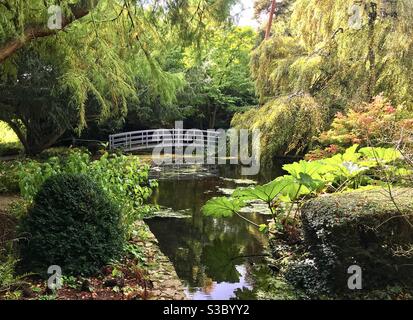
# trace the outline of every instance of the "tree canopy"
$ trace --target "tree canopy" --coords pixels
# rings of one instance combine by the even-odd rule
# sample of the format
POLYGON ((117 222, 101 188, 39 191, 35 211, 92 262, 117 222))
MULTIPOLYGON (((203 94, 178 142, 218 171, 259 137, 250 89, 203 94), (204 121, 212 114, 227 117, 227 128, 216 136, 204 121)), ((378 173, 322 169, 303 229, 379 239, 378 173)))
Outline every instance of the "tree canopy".
POLYGON ((386 0, 376 1, 328 0, 324 1, 308 0, 297 0, 292 4, 287 23, 282 19, 274 24, 274 33, 271 39, 262 43, 253 55, 252 69, 261 101, 265 101, 275 96, 302 92, 311 94, 324 102, 341 108, 356 101, 368 101, 382 92, 396 103, 412 102, 411 80, 412 60, 412 41, 413 5, 411 1, 401 0, 394 3, 386 0), (350 21, 359 11, 360 28, 354 28, 350 21), (352 7, 354 11, 349 11, 352 7))
POLYGON ((171 103, 184 83, 182 72, 164 71, 156 53, 168 51, 167 43, 163 40, 174 35, 177 43, 184 45, 196 42, 200 47, 205 38, 204 30, 207 25, 214 24, 219 25, 227 22, 230 8, 235 0, 141 1, 79 0, 61 1, 63 30, 51 30, 47 28, 48 8, 56 2, 37 0, 28 4, 21 0, 1 0, 0 6, 0 88, 5 94, 0 97, 0 118, 10 124, 19 136, 29 153, 37 153, 52 143, 62 130, 72 127, 76 128, 79 132, 87 126, 87 109, 94 106, 95 113, 90 116, 95 119, 104 120, 115 115, 126 116, 128 103, 141 99, 138 88, 142 88, 151 95, 158 98, 162 102, 171 103), (29 136, 34 132, 44 138, 37 121, 25 121, 29 114, 34 114, 34 108, 43 107, 42 113, 57 113, 49 109, 47 100, 40 103, 28 98, 38 96, 41 88, 51 99, 64 101, 60 104, 55 104, 61 111, 76 110, 75 121, 66 122, 52 139, 41 139, 31 150, 27 149, 36 140, 29 136), (35 74, 34 65, 48 75, 40 81, 35 74), (30 82, 30 88, 23 86, 22 77, 30 82), (30 103, 18 101, 25 96, 30 103))
POLYGON ((249 71, 250 54, 255 44, 256 34, 251 28, 229 27, 228 28, 215 30, 201 51, 193 46, 186 49, 183 55, 183 60, 187 83, 185 90, 179 96, 180 100, 179 107, 185 109, 185 113, 194 126, 205 128, 228 127, 230 120, 235 112, 256 104, 254 86, 249 71))

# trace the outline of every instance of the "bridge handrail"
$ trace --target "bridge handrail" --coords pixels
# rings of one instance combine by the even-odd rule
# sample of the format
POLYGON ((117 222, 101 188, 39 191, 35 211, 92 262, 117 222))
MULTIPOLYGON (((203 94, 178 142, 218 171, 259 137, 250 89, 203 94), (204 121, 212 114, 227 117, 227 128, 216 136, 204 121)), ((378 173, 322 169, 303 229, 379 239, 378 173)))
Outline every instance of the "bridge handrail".
POLYGON ((203 140, 203 146, 205 141, 208 144, 212 143, 216 144, 221 133, 213 130, 187 129, 180 129, 172 128, 170 129, 155 129, 132 131, 109 135, 109 143, 110 149, 121 148, 127 151, 152 148, 160 143, 157 137, 163 137, 161 146, 184 146, 186 145, 197 146, 195 139, 186 139, 186 135, 190 132, 191 138, 198 138, 202 136, 203 140), (193 142, 191 144, 185 143, 189 141, 193 142), (158 136, 157 133, 161 134, 158 136))

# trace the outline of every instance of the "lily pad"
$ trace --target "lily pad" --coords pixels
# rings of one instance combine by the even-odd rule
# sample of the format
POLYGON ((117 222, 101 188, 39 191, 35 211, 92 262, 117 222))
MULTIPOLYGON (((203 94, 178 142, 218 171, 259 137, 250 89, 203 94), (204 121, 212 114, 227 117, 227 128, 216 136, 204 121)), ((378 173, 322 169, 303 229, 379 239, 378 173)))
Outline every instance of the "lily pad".
POLYGON ((156 211, 145 217, 145 219, 160 218, 168 218, 183 219, 187 219, 192 217, 192 216, 189 211, 190 210, 174 210, 171 208, 161 207, 159 211, 156 211))

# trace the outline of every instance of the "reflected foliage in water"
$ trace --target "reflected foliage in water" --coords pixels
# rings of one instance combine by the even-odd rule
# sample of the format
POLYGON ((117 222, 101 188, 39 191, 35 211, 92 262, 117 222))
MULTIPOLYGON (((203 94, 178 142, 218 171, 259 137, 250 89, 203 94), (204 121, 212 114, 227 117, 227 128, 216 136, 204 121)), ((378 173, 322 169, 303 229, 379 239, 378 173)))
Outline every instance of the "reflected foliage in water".
MULTIPOLYGON (((162 251, 170 258, 174 265, 178 275, 186 284, 189 297, 196 299, 229 299, 235 297, 235 292, 253 289, 255 280, 251 273, 251 265, 260 261, 266 241, 266 237, 251 225, 236 217, 225 219, 219 219, 203 216, 201 208, 205 202, 214 196, 220 195, 218 189, 234 189, 238 186, 232 179, 239 179, 239 167, 233 166, 223 166, 208 169, 208 174, 202 166, 197 170, 190 168, 191 175, 183 174, 186 168, 159 168, 155 174, 159 180, 159 188, 152 197, 153 203, 177 210, 189 209, 192 218, 183 219, 163 218, 154 218, 147 221, 152 231, 158 239, 162 251), (167 174, 162 176, 162 170, 167 174)), ((259 224, 265 222, 266 216, 258 213, 248 213, 249 218, 259 224)), ((280 170, 272 171, 273 177, 263 179, 271 179, 280 174, 280 170)), ((261 177, 254 177, 257 181, 262 182, 261 177)))

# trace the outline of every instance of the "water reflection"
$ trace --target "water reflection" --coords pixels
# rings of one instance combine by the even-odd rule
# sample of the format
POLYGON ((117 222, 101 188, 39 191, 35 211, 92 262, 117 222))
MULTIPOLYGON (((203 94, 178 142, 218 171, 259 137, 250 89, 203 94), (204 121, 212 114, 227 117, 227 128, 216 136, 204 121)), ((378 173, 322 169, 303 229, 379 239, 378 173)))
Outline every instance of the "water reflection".
MULTIPOLYGON (((208 170, 210 174, 206 174, 205 167, 195 171, 192 166, 193 175, 186 175, 181 173, 170 174, 177 168, 161 168, 167 174, 163 177, 159 169, 156 173, 159 183, 159 188, 152 198, 153 203, 172 208, 174 210, 189 209, 192 216, 188 219, 156 218, 147 221, 152 231, 158 239, 162 251, 171 259, 179 276, 187 286, 186 292, 189 298, 196 299, 229 299, 235 297, 235 292, 248 292, 254 287, 254 280, 249 270, 252 264, 260 261, 258 256, 262 254, 266 239, 257 229, 239 218, 220 219, 203 216, 200 210, 203 204, 212 197, 218 195, 218 188, 233 188, 237 186, 235 182, 221 177, 234 178, 239 178, 239 168, 232 166, 225 166, 218 169, 208 170)), ((266 221, 267 217, 256 213, 249 213, 248 218, 260 224, 266 221)), ((279 173, 273 170, 269 180, 279 173)), ((178 171, 186 170, 181 167, 178 171)))
POLYGON ((253 286, 253 282, 248 277, 247 269, 245 265, 238 265, 234 267, 239 276, 238 280, 235 282, 221 282, 213 281, 210 277, 208 280, 206 285, 202 289, 198 288, 187 289, 186 292, 188 298, 195 300, 225 300, 233 296, 239 290, 252 290, 253 286))

